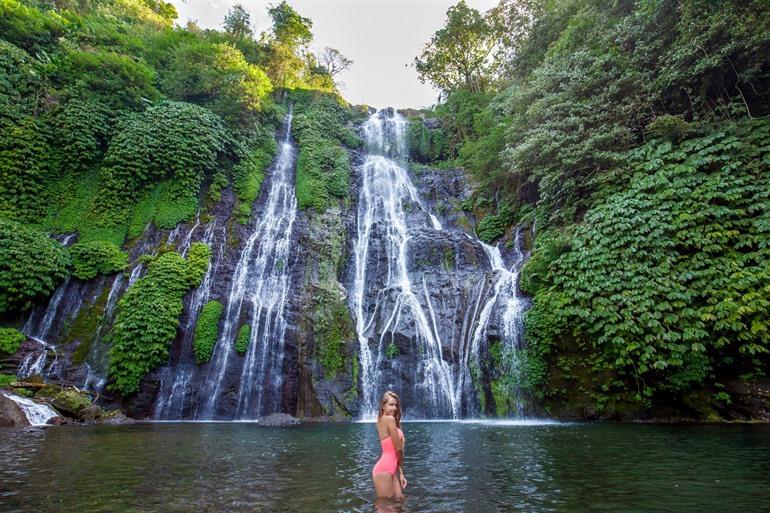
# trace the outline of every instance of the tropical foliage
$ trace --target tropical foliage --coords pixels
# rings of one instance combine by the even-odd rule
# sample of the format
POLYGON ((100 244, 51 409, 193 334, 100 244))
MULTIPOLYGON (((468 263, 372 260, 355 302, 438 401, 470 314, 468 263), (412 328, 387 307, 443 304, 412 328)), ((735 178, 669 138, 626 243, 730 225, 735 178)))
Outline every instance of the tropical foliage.
MULTIPOLYGON (((483 15, 461 3, 449 10, 446 25, 436 33, 416 61, 418 74, 441 89, 441 102, 422 116, 440 119, 447 151, 430 159, 465 167, 476 185, 474 196, 462 206, 480 218, 475 230, 482 240, 505 240, 514 224, 537 228, 532 255, 522 273, 521 287, 535 298, 526 322, 527 358, 525 385, 547 405, 574 411, 580 405, 607 415, 619 414, 624 403, 639 411, 679 401, 695 391, 727 402, 722 388, 728 379, 754 379, 767 371, 768 357, 767 310, 768 306, 767 249, 768 131, 770 64, 770 15, 763 1, 728 2, 716 9, 710 3, 693 0, 674 2, 504 0, 483 15), (487 55, 468 66, 470 55, 487 55), (495 48, 486 54, 490 38, 495 48)), ((419 127, 414 129, 414 148, 428 147, 419 127)), ((414 152, 412 159, 425 162, 426 151, 414 152)))
POLYGON ((213 300, 207 303, 202 309, 197 319, 195 328, 193 348, 197 363, 204 363, 209 361, 212 355, 218 336, 218 326, 224 306, 219 301, 213 300))
POLYGON ((48 297, 69 274, 70 256, 66 249, 58 241, 48 238, 45 234, 11 221, 0 219, 0 313, 25 310, 31 307, 35 301, 48 297))
POLYGON ((109 374, 112 381, 110 388, 124 395, 136 392, 143 377, 167 360, 169 348, 176 335, 183 306, 182 298, 190 288, 198 286, 207 268, 211 249, 203 243, 192 243, 187 259, 174 252, 163 253, 149 264, 147 274, 131 286, 123 297, 118 301, 116 319, 110 335, 112 342, 109 352, 110 359, 109 374))

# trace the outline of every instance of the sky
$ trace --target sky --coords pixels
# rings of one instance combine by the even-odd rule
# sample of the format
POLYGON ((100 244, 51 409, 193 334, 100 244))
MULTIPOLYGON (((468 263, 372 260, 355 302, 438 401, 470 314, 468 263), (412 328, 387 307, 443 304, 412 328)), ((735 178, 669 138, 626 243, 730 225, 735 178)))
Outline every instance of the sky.
MULTIPOLYGON (((439 93, 428 84, 421 84, 412 63, 436 30, 444 25, 447 9, 460 0, 288 0, 289 4, 301 15, 313 20, 313 49, 319 53, 326 46, 335 48, 354 61, 351 69, 336 76, 343 96, 352 104, 365 104, 375 107, 417 108, 428 107, 436 102, 439 93)), ((242 0, 170 0, 179 13, 178 24, 185 25, 189 19, 195 21, 203 28, 221 29, 224 17, 231 6, 240 3, 250 13, 252 27, 256 35, 271 28, 267 10, 270 4, 279 4, 280 0, 266 1, 242 0)), ((468 5, 482 12, 496 5, 498 0, 465 0, 468 5)))

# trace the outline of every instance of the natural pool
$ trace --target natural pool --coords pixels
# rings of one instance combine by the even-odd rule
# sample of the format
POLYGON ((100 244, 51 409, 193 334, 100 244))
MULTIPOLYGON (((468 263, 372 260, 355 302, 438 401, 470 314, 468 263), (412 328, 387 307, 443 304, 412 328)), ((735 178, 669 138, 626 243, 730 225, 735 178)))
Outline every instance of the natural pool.
MULTIPOLYGON (((370 471, 380 452, 373 424, 356 423, 272 428, 243 423, 154 423, 125 426, 66 426, 32 430, 0 430, 0 512, 317 512, 376 511, 370 471)), ((458 422, 411 422, 403 424, 407 440, 405 469, 409 484, 406 503, 397 508, 380 507, 380 511, 429 512, 584 512, 770 512, 770 425, 647 425, 458 422)))

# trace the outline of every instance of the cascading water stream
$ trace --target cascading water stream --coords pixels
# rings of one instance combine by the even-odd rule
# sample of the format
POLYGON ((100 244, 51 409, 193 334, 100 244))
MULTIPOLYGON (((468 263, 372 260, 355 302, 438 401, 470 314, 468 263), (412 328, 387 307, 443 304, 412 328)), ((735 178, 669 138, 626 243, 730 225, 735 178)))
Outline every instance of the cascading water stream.
POLYGON ((406 120, 398 114, 391 111, 378 111, 364 124, 363 128, 368 154, 362 166, 362 181, 357 214, 357 236, 354 248, 354 290, 351 299, 356 321, 361 369, 362 399, 362 417, 372 417, 376 411, 378 372, 389 336, 402 324, 414 324, 416 337, 425 350, 417 371, 420 386, 425 390, 432 413, 438 416, 458 417, 460 412, 451 365, 443 358, 442 345, 427 291, 424 300, 428 306, 427 313, 414 289, 408 269, 409 233, 404 203, 416 204, 424 211, 434 229, 441 230, 441 225, 437 218, 428 212, 419 198, 403 164, 406 154, 405 134, 406 120), (387 271, 380 290, 371 290, 375 279, 367 268, 372 244, 382 239, 386 241, 375 249, 386 253, 387 271), (378 312, 385 300, 394 300, 383 327, 374 327, 378 312), (377 298, 373 308, 369 308, 370 298, 373 294, 377 298), (372 348, 374 338, 378 339, 372 348))
POLYGON ((493 292, 488 298, 478 318, 469 349, 465 354, 460 369, 458 392, 462 391, 472 384, 472 376, 470 375, 471 359, 476 360, 472 363, 478 368, 480 364, 478 360, 481 346, 486 339, 489 326, 494 315, 498 315, 503 354, 504 367, 503 372, 512 377, 514 382, 513 387, 505 392, 513 394, 516 407, 515 416, 524 416, 525 405, 520 388, 520 364, 519 355, 523 342, 523 318, 525 299, 518 294, 517 287, 519 272, 526 258, 521 248, 521 232, 518 228, 514 236, 514 254, 513 263, 510 269, 505 267, 499 248, 480 242, 496 275, 493 292))
POLYGON ((517 416, 523 415, 524 405, 518 385, 518 356, 522 343, 522 318, 524 299, 517 294, 518 272, 524 260, 519 231, 515 237, 515 253, 511 267, 507 268, 498 248, 487 245, 455 228, 443 229, 438 219, 429 212, 408 175, 406 166, 405 119, 390 109, 374 113, 362 128, 368 154, 361 166, 353 265, 354 273, 350 306, 355 316, 359 350, 362 419, 376 415, 378 394, 387 388, 400 388, 409 395, 415 413, 429 417, 454 418, 481 415, 481 353, 486 350, 490 340, 499 337, 502 343, 504 374, 514 377, 505 381, 514 384, 507 392, 513 395, 517 416), (463 266, 460 274, 429 260, 436 251, 448 254, 463 266), (409 348, 403 359, 396 357, 402 348, 409 348))
POLYGON ((25 415, 31 426, 42 426, 46 425, 48 420, 60 415, 49 406, 35 402, 30 399, 8 392, 0 392, 4 396, 14 402, 25 415))
POLYGON ((242 358, 240 379, 231 385, 237 387, 234 412, 234 419, 253 419, 278 410, 282 394, 284 345, 287 326, 285 311, 289 289, 289 263, 292 229, 296 217, 297 202, 294 190, 294 170, 297 151, 291 140, 291 110, 287 115, 284 141, 279 146, 279 153, 273 166, 269 189, 264 206, 252 222, 252 230, 244 246, 234 271, 222 328, 209 368, 209 376, 204 394, 206 401, 195 415, 199 418, 211 419, 223 416, 217 410, 217 404, 225 390, 228 369, 233 359, 242 358), (244 356, 236 356, 235 340, 243 321, 250 326, 249 344, 244 356))
MULTIPOLYGON (((205 274, 200 287, 193 292, 188 309, 187 321, 183 330, 182 353, 178 365, 166 369, 166 375, 162 380, 161 390, 154 412, 154 418, 163 420, 182 419, 186 403, 191 394, 191 383, 197 367, 192 346, 197 318, 206 302, 210 299, 213 282, 223 259, 226 234, 224 226, 218 226, 216 219, 207 225, 201 242, 210 246, 214 245, 216 232, 220 232, 219 242, 211 260, 211 264, 205 274)), ((192 234, 200 224, 197 216, 195 224, 183 241, 179 248, 184 256, 188 251, 192 241, 192 234)))
MULTIPOLYGON (((71 280, 69 276, 55 291, 48 304, 42 314, 42 320, 38 315, 39 309, 32 310, 21 331, 28 337, 40 344, 41 348, 30 352, 26 355, 17 372, 18 378, 24 378, 34 375, 40 375, 45 374, 49 351, 54 353, 54 360, 50 366, 50 372, 55 370, 59 355, 54 346, 48 340, 63 299, 67 293, 71 280)), ((75 238, 74 233, 63 237, 62 243, 66 248, 75 238)), ((65 303, 64 307, 72 306, 65 303)))

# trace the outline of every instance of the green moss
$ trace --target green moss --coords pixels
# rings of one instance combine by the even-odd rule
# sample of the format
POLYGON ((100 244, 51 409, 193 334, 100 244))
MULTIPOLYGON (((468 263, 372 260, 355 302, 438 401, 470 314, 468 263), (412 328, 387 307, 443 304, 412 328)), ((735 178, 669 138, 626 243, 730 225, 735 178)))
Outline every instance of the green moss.
POLYGON ((331 206, 334 200, 343 200, 347 198, 350 178, 350 165, 348 152, 341 146, 356 147, 361 146, 361 141, 345 125, 351 113, 348 107, 344 106, 331 95, 315 94, 303 94, 296 92, 294 96, 296 114, 293 124, 293 133, 299 145, 295 188, 299 209, 313 208, 321 213, 331 206))
POLYGON ((218 326, 224 306, 219 301, 213 300, 207 303, 202 309, 196 322, 194 338, 194 351, 197 363, 201 364, 209 361, 212 355, 218 336, 218 326))
POLYGON ((344 368, 344 350, 346 341, 351 339, 354 335, 353 324, 345 302, 336 295, 335 291, 331 290, 317 289, 314 304, 314 321, 313 330, 318 358, 324 370, 325 378, 334 379, 344 368))
POLYGON ((396 358, 400 355, 400 351, 397 345, 392 341, 388 344, 386 351, 386 356, 390 359, 396 358))
POLYGON ((86 306, 82 306, 74 320, 70 325, 65 327, 62 339, 63 343, 67 344, 80 342, 72 357, 72 362, 76 364, 81 364, 85 362, 91 351, 99 325, 104 322, 103 315, 110 288, 105 286, 100 295, 92 305, 86 306))
POLYGON ((3 388, 7 387, 12 383, 17 381, 17 377, 15 375, 9 374, 0 374, 0 388, 3 388))
POLYGON ((248 348, 250 343, 251 331, 251 326, 248 324, 243 324, 240 328, 235 343, 236 349, 239 354, 245 354, 248 348))
POLYGON ((237 164, 233 170, 234 187, 239 203, 236 207, 236 220, 242 224, 247 224, 250 219, 253 205, 259 195, 262 183, 264 179, 266 170, 277 153, 278 147, 271 130, 272 124, 259 130, 252 143, 253 148, 246 157, 237 164))

